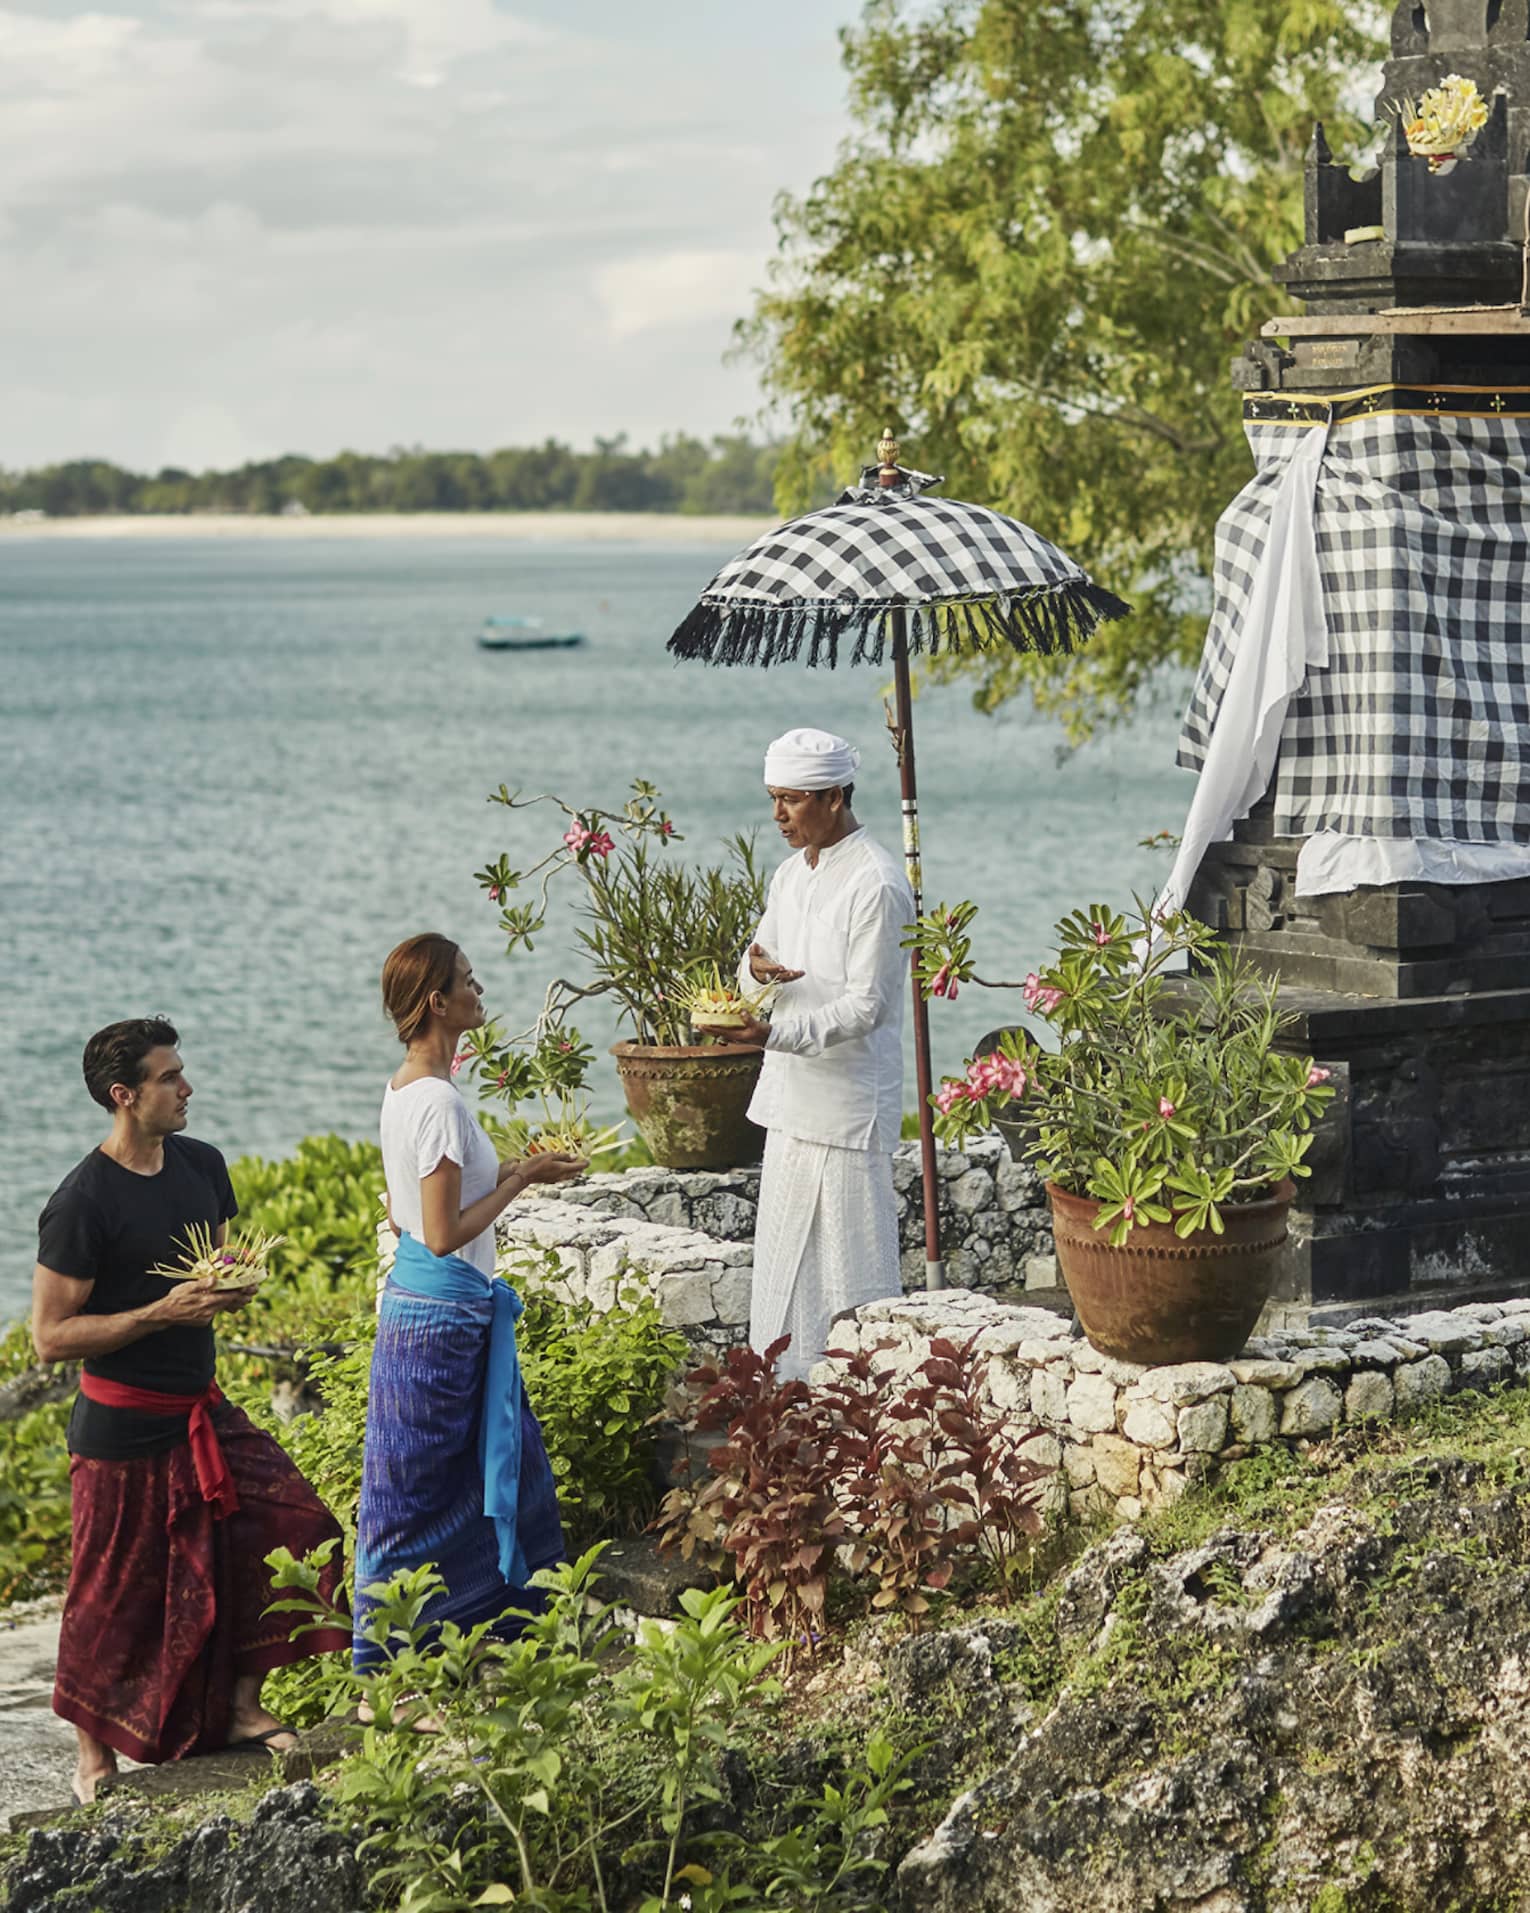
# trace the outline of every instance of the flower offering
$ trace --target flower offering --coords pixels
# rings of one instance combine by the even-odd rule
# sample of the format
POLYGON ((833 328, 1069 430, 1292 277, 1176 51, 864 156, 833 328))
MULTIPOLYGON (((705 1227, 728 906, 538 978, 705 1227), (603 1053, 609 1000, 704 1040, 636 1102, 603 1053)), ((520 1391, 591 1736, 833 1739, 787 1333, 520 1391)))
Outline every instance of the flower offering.
POLYGON ((1426 91, 1417 102, 1404 98, 1397 105, 1409 151, 1428 160, 1431 173, 1442 174, 1452 169, 1458 157, 1472 144, 1489 117, 1488 108, 1475 82, 1458 74, 1451 74, 1439 85, 1426 91))
POLYGON ((188 1229, 182 1245, 186 1253, 175 1263, 154 1265, 152 1273, 173 1280, 212 1280, 217 1289, 258 1289, 271 1273, 269 1263, 272 1252, 286 1237, 255 1230, 234 1232, 221 1245, 214 1240, 214 1231, 206 1225, 193 1225, 188 1229))
POLYGON ((724 1032, 742 1027, 746 1020, 759 1020, 765 1017, 776 992, 773 985, 754 992, 746 992, 723 976, 719 966, 712 964, 699 980, 684 987, 681 1002, 694 1029, 703 1033, 724 1032))

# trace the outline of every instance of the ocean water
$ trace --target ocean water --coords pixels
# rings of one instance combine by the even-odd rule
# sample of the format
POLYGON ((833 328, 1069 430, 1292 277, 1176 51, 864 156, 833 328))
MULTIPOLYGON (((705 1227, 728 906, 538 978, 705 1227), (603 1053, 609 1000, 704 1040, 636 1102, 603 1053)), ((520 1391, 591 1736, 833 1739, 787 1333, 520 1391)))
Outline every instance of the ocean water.
MULTIPOLYGON (((840 729, 863 748, 856 812, 891 847, 899 843, 897 773, 883 727, 881 671, 716 670, 671 662, 663 643, 730 548, 477 540, 64 540, 8 536, 0 550, 0 1322, 26 1308, 40 1204, 105 1127, 79 1076, 80 1049, 91 1030, 118 1017, 163 1011, 178 1025, 194 1093, 191 1130, 229 1153, 281 1154, 314 1130, 369 1136, 397 1047, 377 1001, 381 958, 405 934, 432 927, 459 939, 472 955, 492 1009, 521 1028, 572 954, 552 928, 531 958, 507 959, 473 872, 503 848, 523 867, 562 833, 551 810, 514 818, 485 799, 499 785, 557 792, 576 804, 618 805, 635 776, 658 782, 694 857, 755 824, 768 863, 778 854, 759 775, 763 744, 793 723, 840 729), (529 613, 590 634, 583 650, 514 656, 480 651, 473 636, 486 613, 529 613)), ((1020 977, 1048 952, 1052 922, 1073 905, 1151 890, 1167 865, 1137 840, 1182 821, 1192 779, 1172 766, 1177 711, 1168 705, 1072 756, 1059 754, 1057 730, 1018 710, 983 718, 957 686, 921 695, 915 711, 928 900, 978 899, 980 966, 993 976, 1020 977)), ((1018 1008, 1017 997, 971 989, 931 1008, 935 1069, 956 1069, 976 1038, 1018 1008)), ((621 1108, 613 1074, 602 1060, 593 1105, 609 1121, 621 1108)), ((622 1033, 593 1005, 580 1025, 598 1046, 622 1033)))

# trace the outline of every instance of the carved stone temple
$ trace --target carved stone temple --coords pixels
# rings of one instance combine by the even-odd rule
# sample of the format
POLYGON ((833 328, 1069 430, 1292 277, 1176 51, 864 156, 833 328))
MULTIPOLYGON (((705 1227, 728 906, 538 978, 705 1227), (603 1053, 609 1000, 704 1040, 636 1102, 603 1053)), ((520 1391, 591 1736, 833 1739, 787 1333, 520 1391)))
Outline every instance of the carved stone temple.
POLYGON ((1325 424, 1339 475, 1317 480, 1323 589, 1334 605, 1329 669, 1310 672, 1281 733, 1277 769, 1263 802, 1204 854, 1189 891, 1189 906, 1282 982, 1285 1005, 1299 1014, 1293 1043, 1332 1069, 1339 1091, 1313 1151, 1314 1178, 1300 1185, 1287 1264, 1272 1307, 1278 1317, 1334 1321, 1530 1291, 1530 875, 1494 881, 1403 880, 1298 896, 1297 859, 1318 829, 1410 835, 1385 809, 1389 793, 1423 817, 1435 796, 1480 820, 1457 830, 1424 823, 1419 836, 1497 837, 1490 852, 1530 856, 1530 693, 1517 690, 1520 651, 1530 677, 1530 516, 1530 328, 1526 251, 1526 171, 1530 156, 1530 4, 1525 0, 1405 0, 1396 11, 1376 116, 1395 125, 1376 174, 1359 182, 1333 160, 1319 127, 1306 166, 1306 242, 1276 275, 1293 298, 1233 369, 1257 456, 1258 429, 1325 424), (1439 171, 1409 153, 1395 106, 1454 74, 1474 80, 1489 109, 1488 122, 1460 161, 1439 171), (1335 745, 1331 763, 1354 762, 1371 781, 1368 795, 1302 776, 1299 754, 1322 725, 1352 734, 1354 759, 1335 745), (1379 578, 1368 684, 1345 664, 1358 639, 1354 603, 1379 578), (1456 504, 1448 524, 1408 474, 1433 457, 1456 504), (1416 741, 1369 759, 1379 724, 1415 728, 1416 741), (1401 499, 1393 560, 1376 554, 1390 497, 1401 499), (1333 824, 1324 806, 1371 821, 1333 824), (1369 421, 1391 437, 1356 440, 1369 421))

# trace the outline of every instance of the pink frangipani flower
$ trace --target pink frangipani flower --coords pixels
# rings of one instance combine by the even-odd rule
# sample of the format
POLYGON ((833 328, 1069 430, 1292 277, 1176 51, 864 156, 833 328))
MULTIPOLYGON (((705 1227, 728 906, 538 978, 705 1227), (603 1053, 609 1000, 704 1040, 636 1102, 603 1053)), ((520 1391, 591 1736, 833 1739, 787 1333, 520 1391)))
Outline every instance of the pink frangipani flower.
POLYGON ((459 1072, 470 1060, 470 1053, 466 1051, 458 1051, 452 1058, 450 1069, 451 1076, 455 1077, 459 1072))
POLYGON ((1104 921, 1095 921, 1092 926, 1094 940, 1097 946, 1103 948, 1113 940, 1108 926, 1104 921))
POLYGON ((1057 988, 1043 985, 1037 973, 1032 972, 1024 979, 1023 996, 1028 1011, 1049 1015, 1063 1001, 1063 992, 1057 988))
POLYGON ((577 855, 584 850, 589 843, 593 833, 577 820, 564 835, 562 840, 572 853, 577 855))
POLYGON ((586 847, 590 855, 604 859, 614 850, 614 840, 606 830, 587 834, 586 847))
POLYGON ((948 992, 949 978, 950 974, 949 965, 942 964, 930 981, 929 992, 931 996, 945 997, 948 992))
POLYGON ((1166 1097, 1160 1097, 1158 1104, 1158 1112, 1161 1118, 1166 1121, 1172 1118, 1176 1112, 1176 1105, 1166 1097))
POLYGON ((1312 1088, 1327 1082, 1331 1079, 1332 1071, 1315 1065, 1309 1068, 1306 1087, 1312 1088))

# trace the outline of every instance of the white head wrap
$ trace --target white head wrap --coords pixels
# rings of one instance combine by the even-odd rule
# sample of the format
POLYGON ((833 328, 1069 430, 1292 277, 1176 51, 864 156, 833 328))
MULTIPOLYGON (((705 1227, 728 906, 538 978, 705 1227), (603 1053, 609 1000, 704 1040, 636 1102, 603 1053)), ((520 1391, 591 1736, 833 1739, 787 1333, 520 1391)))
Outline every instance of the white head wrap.
POLYGON ((860 753, 843 737, 807 726, 789 731, 769 745, 764 759, 764 782, 768 788, 805 791, 816 791, 843 787, 852 783, 860 763, 860 753))

